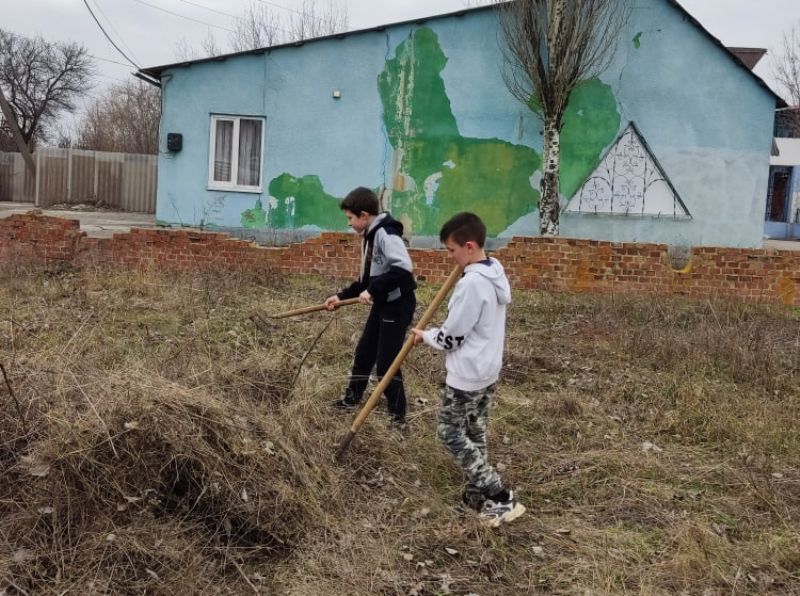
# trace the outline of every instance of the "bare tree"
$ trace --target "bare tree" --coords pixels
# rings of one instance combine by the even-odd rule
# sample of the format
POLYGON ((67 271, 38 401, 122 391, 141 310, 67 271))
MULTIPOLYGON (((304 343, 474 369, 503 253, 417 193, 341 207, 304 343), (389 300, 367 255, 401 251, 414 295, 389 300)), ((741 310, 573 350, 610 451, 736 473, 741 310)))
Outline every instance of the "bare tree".
POLYGON ((187 61, 220 55, 224 53, 212 31, 209 29, 204 39, 199 43, 199 47, 193 46, 189 40, 185 36, 178 39, 173 46, 173 53, 176 59, 180 61, 187 61))
POLYGON ((778 115, 778 123, 782 133, 791 136, 800 137, 800 26, 796 26, 783 34, 781 54, 773 56, 772 65, 773 76, 776 80, 785 99, 789 102, 789 107, 780 111, 778 115))
POLYGON ((291 40, 302 40, 346 31, 349 25, 349 19, 347 9, 337 0, 328 0, 327 5, 320 8, 315 0, 303 0, 302 5, 291 18, 289 33, 291 40))
MULTIPOLYGON (((326 5, 321 8, 315 0, 305 0, 298 9, 288 9, 292 14, 279 13, 266 4, 253 0, 235 21, 233 30, 228 39, 228 52, 239 52, 346 31, 349 25, 349 19, 346 6, 341 4, 341 0, 328 0, 326 5)), ((223 53, 210 31, 199 47, 192 46, 186 38, 182 38, 175 44, 174 53, 178 60, 185 61, 214 56, 223 53)))
POLYGON ((219 55, 225 53, 218 44, 216 38, 211 30, 209 29, 205 38, 201 42, 201 47, 203 51, 206 55, 210 57, 219 55))
POLYGON ((75 42, 50 42, 40 37, 30 38, 0 29, 0 84, 16 117, 24 142, 32 149, 37 140, 44 137, 47 127, 54 125, 59 114, 75 112, 77 106, 77 100, 87 94, 91 87, 94 70, 94 64, 85 47, 75 42))
POLYGON ((280 42, 282 38, 282 29, 280 19, 277 14, 266 5, 253 3, 247 7, 242 15, 235 23, 234 32, 230 34, 229 44, 232 51, 239 52, 274 45, 280 42))
POLYGON ((627 0, 515 0, 506 3, 496 0, 500 23, 505 43, 504 52, 506 63, 504 78, 509 91, 520 101, 536 109, 542 119, 544 127, 543 173, 540 185, 541 195, 539 208, 540 222, 539 230, 541 235, 559 235, 559 213, 560 133, 564 123, 563 118, 571 93, 579 83, 598 75, 608 67, 613 56, 617 37, 625 20, 627 0))
POLYGON ((193 46, 187 37, 183 36, 176 41, 173 46, 173 55, 177 61, 191 61, 200 58, 198 49, 193 46))
POLYGON ((73 146, 82 149, 87 149, 133 153, 154 154, 158 152, 158 130, 160 114, 160 90, 154 86, 138 81, 129 80, 112 86, 90 103, 77 127, 77 138, 73 146))

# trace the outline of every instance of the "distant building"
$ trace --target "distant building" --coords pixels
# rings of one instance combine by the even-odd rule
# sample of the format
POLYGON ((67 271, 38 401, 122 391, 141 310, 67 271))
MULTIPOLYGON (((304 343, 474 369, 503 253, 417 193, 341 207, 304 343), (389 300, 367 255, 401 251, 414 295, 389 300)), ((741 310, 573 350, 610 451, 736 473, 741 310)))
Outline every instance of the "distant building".
POLYGON ((800 138, 775 138, 777 153, 770 158, 770 173, 766 214, 765 235, 770 238, 781 239, 800 239, 800 138))

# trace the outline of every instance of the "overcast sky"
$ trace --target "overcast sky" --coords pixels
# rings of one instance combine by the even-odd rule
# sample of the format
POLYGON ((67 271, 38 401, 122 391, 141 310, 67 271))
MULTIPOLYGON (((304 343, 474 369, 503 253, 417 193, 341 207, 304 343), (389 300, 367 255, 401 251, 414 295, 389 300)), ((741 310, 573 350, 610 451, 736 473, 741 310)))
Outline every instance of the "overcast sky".
MULTIPOLYGON (((219 46, 226 48, 233 17, 227 15, 241 15, 250 2, 265 6, 286 18, 298 14, 303 0, 86 0, 116 43, 141 67, 160 65, 177 61, 176 42, 183 38, 196 47, 212 31, 219 46), (176 13, 186 18, 164 12, 176 13)), ((0 27, 20 34, 41 35, 50 40, 76 40, 82 42, 98 60, 99 74, 98 85, 103 86, 128 77, 132 69, 104 37, 82 0, 0 0, 2 4, 0 27)), ((800 27, 800 0, 679 0, 681 4, 708 30, 726 45, 760 47, 779 53, 782 34, 794 26, 800 27)), ((465 0, 339 0, 340 6, 346 7, 350 30, 459 10, 469 3, 465 0)), ((756 69, 757 73, 772 84, 770 60, 766 56, 756 69)), ((328 0, 319 0, 320 6, 328 0)))

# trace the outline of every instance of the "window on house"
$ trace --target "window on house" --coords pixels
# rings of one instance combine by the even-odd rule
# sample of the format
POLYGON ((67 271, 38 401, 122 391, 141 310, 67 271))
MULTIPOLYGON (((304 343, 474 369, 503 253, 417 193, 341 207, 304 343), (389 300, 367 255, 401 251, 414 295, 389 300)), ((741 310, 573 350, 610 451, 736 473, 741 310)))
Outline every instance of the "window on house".
POLYGON ((215 189, 260 192, 262 188, 262 156, 264 140, 264 119, 260 118, 214 115, 211 118, 211 132, 209 158, 209 188, 215 189))

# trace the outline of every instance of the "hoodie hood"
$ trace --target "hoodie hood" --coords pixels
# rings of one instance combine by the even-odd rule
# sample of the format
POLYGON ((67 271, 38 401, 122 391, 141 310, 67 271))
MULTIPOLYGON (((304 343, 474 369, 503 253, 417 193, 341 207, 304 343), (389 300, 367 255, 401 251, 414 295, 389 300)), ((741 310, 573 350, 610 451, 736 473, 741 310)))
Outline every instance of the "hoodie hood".
POLYGON ((379 228, 383 228, 387 230, 387 232, 394 233, 399 236, 402 236, 403 232, 403 224, 392 217, 389 212, 383 212, 378 214, 369 227, 365 235, 366 238, 370 238, 376 233, 379 228))
POLYGON ((465 274, 474 274, 481 275, 492 282, 494 287, 499 304, 507 305, 511 303, 511 293, 510 286, 502 265, 497 259, 490 257, 488 259, 468 265, 465 269, 465 274))

